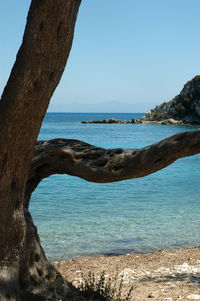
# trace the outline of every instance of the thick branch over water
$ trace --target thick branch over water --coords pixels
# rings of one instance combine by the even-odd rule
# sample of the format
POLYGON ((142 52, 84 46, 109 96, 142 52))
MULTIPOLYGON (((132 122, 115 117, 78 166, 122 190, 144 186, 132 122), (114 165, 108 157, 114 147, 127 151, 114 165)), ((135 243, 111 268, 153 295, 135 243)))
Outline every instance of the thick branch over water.
POLYGON ((169 165, 179 158, 195 155, 200 152, 200 130, 198 130, 176 134, 164 140, 144 148, 138 149, 106 149, 94 146, 77 140, 57 139, 46 141, 39 141, 36 145, 28 180, 26 190, 27 195, 26 200, 28 200, 32 192, 37 186, 42 179, 54 174, 66 174, 79 177, 92 182, 103 183, 119 181, 134 178, 143 177, 159 170, 169 165))

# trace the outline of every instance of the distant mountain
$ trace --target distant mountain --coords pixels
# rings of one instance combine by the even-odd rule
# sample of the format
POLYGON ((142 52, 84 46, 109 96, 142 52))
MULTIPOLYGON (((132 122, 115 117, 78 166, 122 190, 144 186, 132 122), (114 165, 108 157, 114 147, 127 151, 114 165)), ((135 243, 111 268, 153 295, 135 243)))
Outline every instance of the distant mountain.
POLYGON ((143 102, 134 104, 123 102, 116 101, 112 101, 97 103, 87 103, 77 102, 73 102, 53 103, 50 105, 49 112, 75 112, 96 113, 130 113, 140 113, 150 111, 148 110, 157 104, 155 103, 146 103, 148 102, 142 103, 143 102))
POLYGON ((176 121, 180 121, 185 124, 200 124, 200 75, 197 75, 191 80, 186 83, 180 93, 169 102, 165 102, 146 113, 144 117, 142 117, 142 121, 159 121, 166 120, 171 118, 176 121))

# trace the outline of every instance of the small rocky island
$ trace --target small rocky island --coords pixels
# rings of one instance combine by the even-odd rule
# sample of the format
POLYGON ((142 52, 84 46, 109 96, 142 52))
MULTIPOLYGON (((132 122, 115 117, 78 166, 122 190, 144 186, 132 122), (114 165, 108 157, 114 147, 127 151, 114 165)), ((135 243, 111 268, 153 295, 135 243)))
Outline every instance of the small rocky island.
POLYGON ((111 124, 116 123, 114 124, 118 123, 116 124, 129 123, 139 123, 139 120, 137 119, 132 119, 131 121, 121 120, 114 118, 107 118, 109 119, 97 120, 87 120, 80 122, 83 123, 105 123, 109 124, 113 123, 111 124))
POLYGON ((135 119, 135 118, 130 121, 123 121, 118 119, 112 118, 101 120, 90 120, 82 121, 82 123, 115 123, 119 124, 124 123, 138 123, 149 124, 147 123, 156 124, 200 124, 200 75, 197 75, 191 80, 186 83, 183 88, 181 92, 169 102, 165 102, 146 113, 141 119, 135 119))

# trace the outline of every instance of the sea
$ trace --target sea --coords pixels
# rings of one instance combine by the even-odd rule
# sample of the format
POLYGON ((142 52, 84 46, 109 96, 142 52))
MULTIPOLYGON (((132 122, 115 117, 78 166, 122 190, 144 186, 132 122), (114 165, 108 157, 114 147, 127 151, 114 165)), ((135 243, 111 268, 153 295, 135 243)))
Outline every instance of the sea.
MULTIPOLYGON (((118 182, 105 184, 91 183, 79 178, 66 175, 54 175, 43 180, 33 193, 30 204, 30 210, 39 233, 42 245, 49 260, 60 260, 76 258, 86 256, 113 255, 128 254, 132 252, 141 253, 153 252, 162 249, 185 248, 200 245, 200 154, 190 157, 180 159, 168 167, 146 177, 118 182)), ((37 140, 47 140, 55 138, 77 139, 104 148, 140 148, 150 145, 176 133, 192 130, 198 126, 189 126, 138 124, 82 124, 81 120, 91 120, 113 118, 124 120, 143 117, 144 113, 47 113, 37 140)))

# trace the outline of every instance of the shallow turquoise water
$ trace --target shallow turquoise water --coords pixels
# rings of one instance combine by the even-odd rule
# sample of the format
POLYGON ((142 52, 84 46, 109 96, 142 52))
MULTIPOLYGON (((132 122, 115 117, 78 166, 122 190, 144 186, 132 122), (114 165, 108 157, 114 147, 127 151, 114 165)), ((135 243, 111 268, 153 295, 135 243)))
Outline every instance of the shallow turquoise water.
MULTIPOLYGON (((78 178, 65 175, 56 175, 42 181, 32 196, 30 209, 39 232, 42 244, 49 259, 65 259, 88 255, 113 254, 123 254, 131 252, 147 252, 165 248, 175 248, 196 246, 200 244, 200 188, 199 184, 200 168, 200 155, 181 159, 165 169, 143 178, 107 184, 101 184, 91 183, 78 178)), ((80 120, 93 119, 102 119, 112 117, 128 120, 135 117, 139 117, 144 114, 104 114, 48 113, 44 121, 39 138, 40 139, 67 138, 72 139, 78 139, 89 143, 107 148, 121 147, 126 148, 138 148, 154 143, 178 132, 195 129, 195 127, 186 126, 120 124, 81 124, 80 120)))

